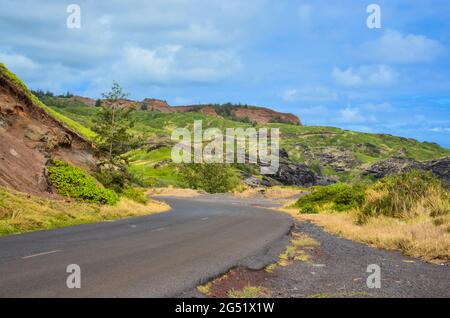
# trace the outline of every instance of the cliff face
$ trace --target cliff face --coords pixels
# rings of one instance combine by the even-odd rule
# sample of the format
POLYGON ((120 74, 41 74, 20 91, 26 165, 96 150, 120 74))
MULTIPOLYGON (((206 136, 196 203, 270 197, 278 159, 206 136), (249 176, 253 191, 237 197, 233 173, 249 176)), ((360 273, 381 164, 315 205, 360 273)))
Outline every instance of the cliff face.
POLYGON ((265 108, 237 108, 233 111, 235 117, 240 118, 247 118, 251 121, 259 124, 263 124, 273 122, 284 123, 288 123, 297 125, 301 125, 300 119, 296 116, 292 114, 286 113, 281 113, 265 108))
POLYGON ((9 75, 0 68, 0 185, 16 190, 37 195, 51 196, 52 189, 48 182, 46 165, 49 159, 62 159, 73 164, 88 169, 91 164, 95 163, 91 144, 82 137, 69 129, 56 120, 34 102, 26 91, 11 79, 9 75))
MULTIPOLYGON (((141 102, 126 100, 119 101, 119 107, 129 107, 143 110, 156 111, 166 113, 199 112, 210 116, 221 117, 227 117, 231 119, 251 122, 259 124, 274 123, 286 123, 298 125, 302 125, 300 119, 295 115, 287 113, 281 113, 267 108, 259 107, 253 107, 233 105, 234 106, 204 105, 174 106, 170 106, 166 101, 152 98, 146 98, 141 102)), ((92 100, 86 99, 89 101, 88 105, 92 105, 92 100)), ((107 102, 103 100, 102 104, 108 106, 107 102)), ((83 100, 81 98, 77 97, 79 101, 83 100)))

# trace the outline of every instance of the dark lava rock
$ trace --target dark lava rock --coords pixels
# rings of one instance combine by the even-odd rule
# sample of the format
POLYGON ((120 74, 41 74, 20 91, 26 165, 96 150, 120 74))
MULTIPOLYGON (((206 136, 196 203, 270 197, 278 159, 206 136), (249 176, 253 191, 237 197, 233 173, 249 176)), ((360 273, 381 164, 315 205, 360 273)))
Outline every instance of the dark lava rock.
POLYGON ((392 157, 374 164, 363 172, 363 175, 369 175, 377 178, 381 178, 387 175, 406 172, 409 171, 414 170, 431 171, 449 187, 450 187, 450 157, 446 157, 434 160, 421 162, 415 161, 415 160, 403 157, 392 157))
POLYGON ((446 157, 440 159, 428 161, 422 163, 422 167, 424 170, 431 171, 438 177, 443 180, 450 189, 450 157, 446 157))
POLYGON ((371 166, 364 171, 362 175, 368 175, 372 176, 376 178, 381 178, 387 175, 401 173, 409 171, 415 169, 420 169, 420 163, 414 160, 404 157, 400 157, 394 156, 396 157, 391 157, 387 159, 376 163, 371 166))

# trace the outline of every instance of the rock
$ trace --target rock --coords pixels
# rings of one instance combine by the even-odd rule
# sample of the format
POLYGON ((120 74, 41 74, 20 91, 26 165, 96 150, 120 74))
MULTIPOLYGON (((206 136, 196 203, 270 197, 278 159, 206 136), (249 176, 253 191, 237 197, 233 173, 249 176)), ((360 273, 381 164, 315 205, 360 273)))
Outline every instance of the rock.
POLYGON ((362 173, 366 176, 368 175, 372 176, 376 178, 381 178, 387 175, 401 173, 409 171, 415 169, 421 169, 419 162, 409 158, 403 157, 394 156, 382 161, 376 163, 371 166, 362 173))
POLYGON ((276 180, 280 181, 283 185, 293 185, 307 187, 313 186, 317 184, 317 178, 316 173, 304 164, 298 163, 281 163, 280 161, 280 166, 276 174, 272 177, 276 180))
POLYGON ((254 188, 265 187, 269 187, 273 185, 272 183, 265 178, 259 178, 252 176, 248 177, 243 180, 243 183, 250 187, 254 188))
POLYGON ((406 172, 413 170, 431 171, 449 187, 450 187, 450 157, 446 157, 434 160, 419 162, 409 158, 395 156, 374 164, 363 172, 363 175, 368 175, 377 178, 381 178, 388 175, 406 172))
POLYGON ((422 167, 424 170, 431 171, 439 178, 450 188, 450 157, 445 157, 440 159, 428 161, 422 163, 422 167))
POLYGON ((318 161, 321 165, 325 165, 331 167, 334 171, 339 172, 345 172, 350 170, 360 164, 359 160, 357 158, 351 150, 345 148, 339 147, 323 147, 319 149, 314 153, 305 146, 305 155, 307 158, 307 163, 310 164, 315 161, 318 161))

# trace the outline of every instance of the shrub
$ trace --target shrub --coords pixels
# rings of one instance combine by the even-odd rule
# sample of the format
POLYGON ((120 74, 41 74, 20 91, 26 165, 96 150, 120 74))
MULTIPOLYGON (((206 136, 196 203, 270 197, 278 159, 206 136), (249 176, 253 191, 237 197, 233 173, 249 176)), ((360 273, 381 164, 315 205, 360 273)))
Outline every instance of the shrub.
POLYGON ((301 213, 317 213, 319 208, 323 207, 325 205, 331 205, 331 208, 337 211, 344 211, 349 210, 358 206, 364 201, 364 188, 358 185, 352 186, 340 183, 332 185, 317 187, 311 193, 299 198, 295 205, 295 206, 300 208, 301 213), (305 212, 310 211, 312 212, 305 212))
POLYGON ((300 213, 305 214, 317 214, 318 212, 317 206, 315 204, 311 203, 306 203, 302 205, 300 209, 300 213))
POLYGON ((110 190, 102 188, 97 185, 96 180, 81 169, 80 168, 71 166, 64 161, 54 160, 52 165, 48 167, 50 180, 55 187, 58 193, 65 196, 73 198, 78 200, 96 203, 113 205, 117 203, 119 199, 118 195, 114 192, 110 190))
POLYGON ((106 169, 101 171, 95 172, 93 174, 98 181, 105 187, 114 191, 115 192, 120 194, 126 186, 128 182, 128 175, 119 169, 118 170, 110 169, 106 169))
POLYGON ((450 213, 449 194, 440 181, 430 172, 413 171, 406 173, 385 177, 366 190, 366 197, 364 205, 359 209, 358 218, 359 223, 365 222, 369 217, 382 215, 401 219, 415 216, 423 214, 433 217, 444 215, 450 213))
POLYGON ((209 193, 224 193, 232 190, 239 184, 239 180, 235 172, 230 165, 217 163, 192 163, 190 164, 183 164, 180 168, 180 174, 183 181, 188 188, 204 190, 209 193))
POLYGON ((130 187, 126 187, 122 192, 122 195, 127 198, 141 204, 147 204, 149 200, 148 199, 145 195, 144 191, 142 191, 138 189, 130 187))

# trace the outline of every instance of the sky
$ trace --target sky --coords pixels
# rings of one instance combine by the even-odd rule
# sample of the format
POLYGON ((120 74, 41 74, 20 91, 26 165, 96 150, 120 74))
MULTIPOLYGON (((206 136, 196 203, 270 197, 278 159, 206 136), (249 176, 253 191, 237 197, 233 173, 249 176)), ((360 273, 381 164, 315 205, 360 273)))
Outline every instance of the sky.
MULTIPOLYGON (((382 1, 344 0, 340 1, 318 0, 305 1, 301 0, 229 0, 63 1, 59 0, 21 1, 0 0, 0 61, 21 77, 31 88, 49 90, 59 94, 69 91, 75 94, 96 98, 111 87, 112 81, 117 81, 129 92, 131 99, 158 98, 166 100, 172 105, 230 102, 263 106, 298 115, 304 124, 333 126, 370 133, 387 133, 450 146, 450 2, 438 0, 394 0, 382 1), (369 14, 366 10, 371 3, 379 5, 381 16, 381 28, 367 28, 369 14), (80 7, 80 28, 69 28, 67 21, 73 12, 67 9, 71 3, 80 7)), ((74 20, 69 19, 69 26, 73 26, 74 20)))

